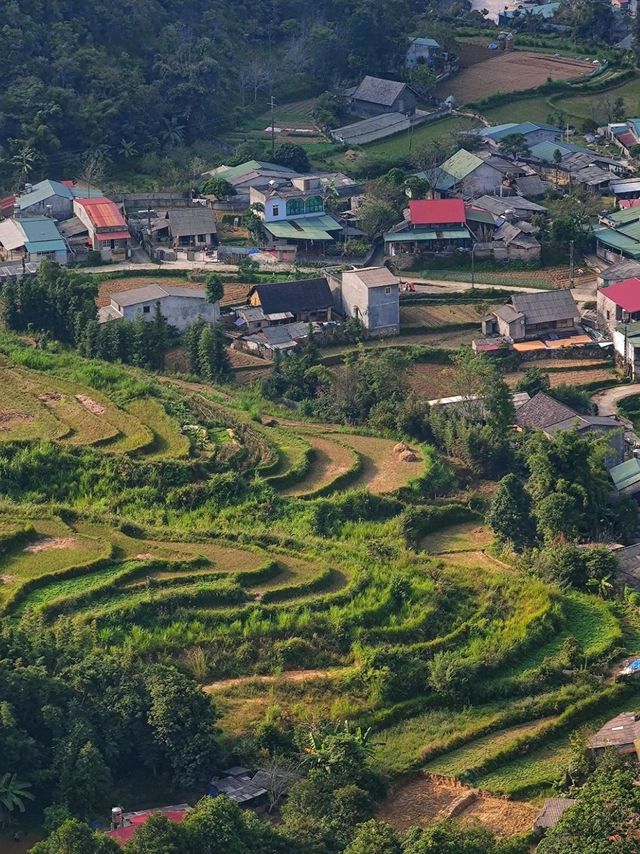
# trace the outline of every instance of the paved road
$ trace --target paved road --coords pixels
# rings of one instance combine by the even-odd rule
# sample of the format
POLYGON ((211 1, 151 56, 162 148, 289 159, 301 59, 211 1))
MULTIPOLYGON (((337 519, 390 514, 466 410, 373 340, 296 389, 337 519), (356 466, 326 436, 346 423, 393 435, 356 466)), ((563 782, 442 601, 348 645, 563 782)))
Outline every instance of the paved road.
POLYGON ((598 415, 617 415, 617 406, 620 401, 631 396, 640 394, 640 383, 618 386, 600 391, 593 395, 592 399, 598 408, 598 415))

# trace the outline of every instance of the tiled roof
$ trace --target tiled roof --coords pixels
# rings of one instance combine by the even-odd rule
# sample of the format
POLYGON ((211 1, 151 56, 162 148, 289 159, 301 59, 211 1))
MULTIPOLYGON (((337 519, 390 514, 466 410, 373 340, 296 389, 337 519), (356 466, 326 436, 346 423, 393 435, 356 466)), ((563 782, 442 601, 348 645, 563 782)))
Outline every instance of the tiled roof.
POLYGON ((323 276, 318 278, 293 282, 271 283, 253 286, 249 294, 249 298, 257 292, 263 311, 267 314, 290 311, 296 313, 329 309, 333 304, 333 298, 327 282, 323 276))
POLYGON ((173 237, 188 236, 202 234, 216 234, 216 226, 214 214, 212 209, 200 206, 180 209, 170 209, 166 215, 170 225, 171 233, 173 237))
POLYGON ((406 87, 405 83, 366 75, 357 88, 353 96, 354 99, 385 106, 391 106, 406 87))
POLYGON ((534 827, 541 829, 549 829, 555 826, 565 812, 576 803, 576 799, 566 798, 550 798, 545 800, 542 810, 535 821, 534 827))
POLYGON ((413 200, 409 201, 410 218, 413 225, 432 225, 457 224, 466 222, 466 217, 463 199, 441 199, 439 200, 413 200))
POLYGON ((352 271, 346 271, 356 275, 367 288, 371 287, 390 286, 397 286, 399 282, 398 278, 386 267, 376 267, 362 268, 352 271))
POLYGON ((633 743, 640 738, 640 723, 636 718, 635 712, 624 712, 610 720, 593 736, 588 740, 588 745, 591 749, 602 748, 612 746, 621 746, 633 743))
POLYGON ((517 423, 520 428, 544 429, 552 425, 572 419, 578 419, 578 415, 574 410, 542 392, 538 393, 517 410, 517 423))
POLYGON ((519 294, 514 294, 511 299, 515 309, 525 315, 525 323, 530 324, 535 324, 551 322, 557 320, 579 318, 579 311, 575 301, 569 289, 560 289, 553 291, 541 291, 537 293, 519 294))
POLYGON ((182 298, 187 298, 206 299, 205 288, 179 288, 163 287, 157 284, 151 284, 141 288, 137 288, 113 294, 111 298, 113 302, 120 306, 130 306, 154 300, 162 300, 169 296, 174 296, 182 298))

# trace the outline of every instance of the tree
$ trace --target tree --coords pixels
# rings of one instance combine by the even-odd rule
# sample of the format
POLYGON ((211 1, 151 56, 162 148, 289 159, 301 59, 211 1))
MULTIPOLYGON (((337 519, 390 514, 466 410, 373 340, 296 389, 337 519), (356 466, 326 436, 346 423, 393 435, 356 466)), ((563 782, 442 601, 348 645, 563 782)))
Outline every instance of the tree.
POLYGON ((290 143, 281 143, 274 149, 273 160, 276 163, 294 170, 301 173, 308 172, 310 168, 309 160, 304 148, 298 145, 290 143))
MULTIPOLYGON (((451 822, 443 822, 425 829, 414 827, 409 830, 404 838, 402 848, 403 854, 494 854, 496 850, 496 842, 491 832, 483 828, 464 829, 451 822)), ((524 847, 523 852, 528 849, 524 847)))
POLYGON ((218 755, 214 726, 217 714, 210 698, 201 691, 199 687, 175 669, 164 665, 156 665, 150 669, 147 680, 150 702, 148 721, 155 739, 164 751, 170 765, 174 781, 181 786, 192 786, 197 782, 208 778, 214 770, 218 755))
POLYGON ((532 397, 541 392, 548 392, 550 388, 550 379, 548 374, 543 372, 540 368, 534 366, 526 369, 522 378, 516 385, 516 391, 521 392, 527 392, 532 397))
POLYGON ((640 833, 640 793, 635 785, 633 774, 626 770, 617 769, 612 772, 609 768, 603 767, 596 771, 591 779, 580 792, 576 804, 566 811, 555 826, 547 834, 538 847, 537 854, 583 854, 588 851, 596 854, 614 851, 620 854, 635 854, 638 849, 638 837, 640 833))
POLYGON ((183 335, 183 343, 186 357, 188 373, 197 374, 200 372, 199 349, 199 343, 202 332, 206 325, 206 321, 199 315, 194 322, 186 329, 183 335))
POLYGON ((368 236, 372 240, 380 236, 398 221, 398 217, 394 208, 388 203, 375 198, 366 198, 358 210, 358 218, 359 224, 362 229, 368 236))
POLYGON ((437 76, 425 63, 419 63, 412 68, 409 75, 409 79, 412 86, 420 94, 427 97, 431 95, 437 83, 437 76))
POLYGON ((23 782, 18 779, 16 775, 7 772, 0 776, 0 821, 4 822, 5 816, 10 814, 17 810, 22 814, 25 810, 25 800, 34 800, 34 795, 29 791, 31 787, 29 783, 23 782))
POLYGON ((344 854, 402 854, 402 849, 400 839, 396 831, 385 822, 372 819, 359 825, 351 842, 344 850, 344 854))
POLYGON ((535 524, 532 518, 531 499, 523 484, 514 474, 509 473, 500 482, 492 500, 487 520, 495 535, 501 540, 512 543, 515 549, 519 550, 532 545, 535 539, 535 524))
POLYGON ((108 837, 102 832, 94 831, 86 824, 75 819, 68 819, 59 827, 44 841, 38 843, 31 849, 31 854, 120 854, 121 850, 116 841, 108 837))
POLYGON ((421 199, 426 198, 429 188, 428 180, 415 176, 409 176, 405 181, 405 188, 408 194, 411 199, 421 199))
POLYGON ((203 377, 211 382, 224 382, 231 376, 232 372, 230 360, 227 352, 224 335, 219 325, 212 327, 206 324, 201 331, 198 343, 198 371, 203 377))
POLYGON ((205 288, 207 301, 213 305, 214 304, 222 299, 224 295, 224 284, 219 274, 211 272, 213 273, 208 273, 205 279, 205 288))
POLYGON ((171 821, 166 815, 156 814, 150 816, 136 831, 132 838, 128 841, 125 847, 126 854, 183 854, 187 851, 192 850, 188 832, 183 823, 179 824, 171 821))
POLYGON ((413 154, 412 159, 413 163, 419 171, 419 177, 426 181, 427 187, 427 191, 424 197, 432 197, 434 192, 443 178, 446 174, 446 170, 443 169, 443 164, 447 159, 451 153, 451 147, 438 140, 426 146, 420 148, 413 154))
POLYGON ((499 144, 499 148, 500 152, 516 159, 526 158, 531 154, 530 149, 523 134, 517 133, 511 133, 502 138, 499 144))
POLYGON ((212 195, 219 199, 225 200, 237 194, 237 192, 234 186, 223 178, 216 176, 212 176, 206 180, 202 188, 203 194, 212 195))
POLYGON ((575 540, 579 537, 580 519, 579 509, 575 498, 569 494, 558 492, 552 492, 539 500, 536 504, 535 511, 539 533, 546 542, 550 542, 560 536, 567 540, 575 540))

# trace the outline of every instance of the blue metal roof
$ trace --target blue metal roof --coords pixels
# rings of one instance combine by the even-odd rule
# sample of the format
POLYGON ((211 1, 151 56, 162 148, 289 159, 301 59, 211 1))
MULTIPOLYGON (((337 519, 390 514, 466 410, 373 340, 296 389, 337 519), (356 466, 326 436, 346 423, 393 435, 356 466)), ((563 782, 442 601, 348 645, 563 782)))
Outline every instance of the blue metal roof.
POLYGON ((67 199, 73 199, 73 194, 70 188, 59 182, 46 179, 36 184, 32 187, 32 191, 16 199, 17 205, 21 210, 45 201, 53 196, 60 196, 67 199))
POLYGON ((543 141, 531 147, 530 151, 532 156, 538 159, 549 162, 554 162, 554 154, 557 149, 564 155, 571 153, 584 153, 592 155, 598 154, 590 149, 560 140, 555 141, 543 141))
POLYGON ((438 42, 435 39, 418 37, 411 40, 411 44, 430 47, 439 48, 440 46, 438 42))
POLYGON ((43 216, 38 217, 30 217, 14 220, 25 236, 25 240, 31 242, 36 242, 56 240, 62 240, 61 236, 54 222, 50 218, 43 216))
POLYGON ((525 135, 533 132, 537 130, 545 130, 557 132, 558 136, 562 134, 562 129, 550 125, 531 122, 513 123, 514 122, 491 127, 478 129, 476 133, 481 136, 498 141, 508 135, 513 134, 521 134, 525 135))
POLYGON ((25 242, 25 250, 29 253, 42 253, 46 252, 67 253, 67 248, 63 239, 56 239, 58 240, 40 241, 33 242, 29 241, 25 242))

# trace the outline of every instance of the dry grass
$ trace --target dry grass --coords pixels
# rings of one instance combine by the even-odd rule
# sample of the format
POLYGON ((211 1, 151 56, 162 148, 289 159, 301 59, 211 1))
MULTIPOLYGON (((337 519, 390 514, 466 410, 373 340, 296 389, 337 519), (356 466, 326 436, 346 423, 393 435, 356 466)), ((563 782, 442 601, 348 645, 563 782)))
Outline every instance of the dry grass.
POLYGON ((496 92, 514 92, 527 90, 542 85, 549 78, 556 80, 565 80, 583 76, 595 69, 591 63, 583 62, 565 57, 554 57, 549 55, 523 51, 498 53, 486 50, 486 62, 477 62, 454 77, 441 84, 440 93, 444 96, 453 95, 459 103, 463 104, 480 100, 496 92))
POLYGON ((348 434, 340 434, 340 440, 354 449, 360 456, 362 460, 362 468, 358 476, 351 485, 352 489, 363 487, 375 494, 390 493, 404 486, 410 481, 421 475, 423 471, 423 462, 421 456, 416 462, 403 462, 393 450, 396 442, 392 440, 348 434))
POLYGON ((291 496, 301 496, 315 491, 329 484, 352 467, 354 460, 352 452, 347 448, 330 439, 309 433, 303 436, 315 450, 315 454, 304 480, 283 490, 283 494, 291 496))
POLYGON ((480 323, 481 318, 497 306, 493 304, 479 303, 478 304, 420 305, 405 304, 400 306, 400 321, 401 327, 409 327, 414 326, 439 328, 450 324, 469 323, 480 323))
POLYGON ((418 364, 413 365, 408 378, 411 388, 418 394, 429 400, 454 395, 453 385, 457 370, 453 365, 429 364, 418 364))
MULTIPOLYGON (((579 386, 599 382, 605 383, 610 382, 616 378, 616 374, 613 368, 609 367, 596 367, 589 370, 575 370, 557 371, 549 373, 550 383, 552 388, 565 384, 579 386)), ((504 380, 513 388, 524 376, 524 372, 520 371, 511 374, 505 375, 504 380)))

